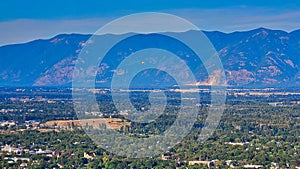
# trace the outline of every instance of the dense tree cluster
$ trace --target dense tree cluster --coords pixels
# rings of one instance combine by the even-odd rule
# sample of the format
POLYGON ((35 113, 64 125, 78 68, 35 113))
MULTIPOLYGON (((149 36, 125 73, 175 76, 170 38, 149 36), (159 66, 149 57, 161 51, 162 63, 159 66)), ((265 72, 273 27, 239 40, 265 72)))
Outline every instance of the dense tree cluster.
MULTIPOLYGON (((300 104, 291 104, 297 98, 293 96, 250 97, 242 96, 234 97, 229 95, 225 111, 218 127, 212 136, 206 142, 199 142, 198 137, 201 132, 201 128, 205 125, 205 121, 208 105, 203 104, 200 108, 198 119, 189 135, 188 135, 178 144, 163 155, 170 156, 169 160, 162 160, 161 154, 151 158, 134 159, 121 157, 115 155, 95 144, 85 132, 82 128, 72 126, 67 129, 61 129, 57 131, 41 132, 37 130, 28 130, 20 131, 18 127, 10 128, 6 126, 0 127, 1 131, 9 131, 0 133, 0 144, 25 148, 31 150, 43 149, 44 150, 51 150, 55 152, 52 157, 41 155, 27 153, 23 153, 21 157, 27 157, 31 159, 28 163, 28 168, 58 168, 60 164, 66 168, 109 168, 113 169, 124 168, 184 168, 188 166, 188 162, 194 160, 202 160, 206 161, 217 160, 217 165, 221 168, 228 168, 231 166, 242 166, 248 164, 264 165, 265 169, 275 165, 281 168, 300 166, 300 104), (277 106, 268 104, 271 101, 280 101, 283 105, 277 106), (225 164, 230 160, 231 164, 225 164), (85 154, 91 155, 86 158, 85 154)), ((59 101, 53 102, 41 101, 15 102, 2 99, 1 108, 5 109, 22 110, 17 112, 0 113, 0 121, 11 120, 19 121, 19 128, 25 120, 35 119, 43 121, 55 119, 76 119, 71 102, 65 98, 59 101)), ((132 123, 131 126, 122 127, 119 132, 135 137, 150 137, 160 133, 172 125, 176 117, 176 106, 170 106, 166 112, 154 122, 147 124, 132 123)), ((12 164, 7 163, 6 157, 19 155, 13 154, 9 155, 2 153, 0 157, 0 168, 18 168, 23 161, 12 164)), ((208 168, 204 165, 195 165, 188 168, 208 168)), ((102 108, 109 107, 109 105, 102 104, 102 108)))

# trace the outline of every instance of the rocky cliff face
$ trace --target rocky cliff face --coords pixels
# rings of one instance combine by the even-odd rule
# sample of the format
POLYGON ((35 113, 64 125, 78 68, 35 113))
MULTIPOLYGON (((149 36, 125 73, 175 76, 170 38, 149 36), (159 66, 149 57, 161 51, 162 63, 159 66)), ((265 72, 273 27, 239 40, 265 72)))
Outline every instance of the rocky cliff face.
POLYGON ((284 85, 296 82, 299 82, 300 39, 298 31, 288 33, 281 31, 277 31, 262 28, 246 32, 238 32, 230 34, 220 34, 218 37, 216 33, 207 33, 213 44, 219 44, 216 46, 218 49, 220 58, 221 58, 227 73, 228 84, 233 85, 245 85, 249 84, 258 85, 266 85, 271 84, 284 85), (223 38, 226 43, 221 43, 223 38))

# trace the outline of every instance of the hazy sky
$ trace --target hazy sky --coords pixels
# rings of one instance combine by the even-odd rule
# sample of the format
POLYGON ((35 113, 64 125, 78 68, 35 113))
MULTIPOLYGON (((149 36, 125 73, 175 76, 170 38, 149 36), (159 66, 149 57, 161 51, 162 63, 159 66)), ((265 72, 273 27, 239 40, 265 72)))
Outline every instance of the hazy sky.
POLYGON ((24 42, 40 38, 49 38, 61 33, 93 33, 105 24, 112 20, 122 16, 139 12, 164 12, 177 15, 186 19, 193 23, 203 30, 216 30, 225 32, 229 32, 254 29, 254 28, 263 27, 288 31, 292 31, 300 28, 300 0, 233 0, 229 1, 223 0, 149 0, 88 0, 84 1, 74 0, 28 0, 24 1, 18 0, 2 0, 0 3, 0 45, 24 42))

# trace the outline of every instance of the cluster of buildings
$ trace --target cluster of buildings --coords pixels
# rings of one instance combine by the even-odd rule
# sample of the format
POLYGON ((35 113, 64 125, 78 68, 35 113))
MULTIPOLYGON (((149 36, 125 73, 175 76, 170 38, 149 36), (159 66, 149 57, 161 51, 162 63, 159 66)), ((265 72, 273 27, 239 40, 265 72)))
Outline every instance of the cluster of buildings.
POLYGON ((8 164, 14 164, 19 162, 20 160, 21 164, 18 166, 23 167, 27 167, 29 161, 30 163, 31 159, 26 157, 22 157, 23 154, 29 154, 42 155, 50 157, 53 157, 55 154, 55 152, 50 150, 44 150, 40 149, 36 150, 30 150, 30 149, 14 147, 10 145, 3 145, 5 146, 1 146, 1 149, 0 154, 3 154, 7 157, 4 157, 4 160, 6 160, 8 164))
POLYGON ((3 121, 1 122, 0 120, 0 126, 2 127, 9 126, 7 127, 12 127, 17 125, 17 122, 13 121, 3 121))
POLYGON ((1 154, 10 155, 17 155, 19 156, 23 154, 28 154, 45 155, 50 157, 54 157, 52 156, 55 155, 55 152, 50 150, 44 150, 40 149, 36 150, 32 150, 24 148, 19 148, 8 145, 3 145, 5 146, 1 146, 1 150, 0 152, 1 154))
MULTIPOLYGON (((221 161, 217 159, 213 160, 200 160, 184 161, 180 161, 180 158, 175 157, 171 155, 168 155, 162 154, 160 159, 163 160, 176 160, 174 161, 178 164, 187 164, 190 166, 195 165, 199 165, 206 166, 209 168, 218 168, 218 166, 220 166, 222 162, 221 161)), ((240 168, 240 167, 244 168, 253 169, 257 169, 264 168, 264 166, 262 165, 244 164, 236 166, 237 165, 233 163, 237 162, 233 160, 228 160, 224 162, 227 163, 225 164, 231 168, 240 168)), ((246 145, 250 143, 246 142, 242 145, 246 145)), ((243 143, 241 143, 237 144, 240 145, 243 143)), ((231 144, 230 142, 229 144, 231 144)))
MULTIPOLYGON (((28 120, 27 122, 26 120, 24 124, 21 124, 27 127, 27 128, 38 127, 39 127, 40 123, 39 121, 33 120, 28 120)), ((3 127, 7 126, 8 127, 13 127, 19 125, 17 121, 9 120, 11 121, 0 121, 0 126, 3 127)))
MULTIPOLYGON (((27 167, 29 162, 36 164, 40 163, 39 162, 30 158, 26 157, 26 154, 37 155, 44 156, 52 158, 53 157, 57 158, 61 157, 63 151, 56 151, 48 150, 36 149, 32 150, 24 148, 15 147, 10 145, 3 145, 5 146, 1 146, 0 153, 0 155, 3 154, 5 155, 4 160, 9 164, 19 164, 17 165, 21 168, 25 168, 27 167)), ((84 156, 83 157, 87 159, 92 160, 98 156, 94 153, 84 152, 84 156)), ((63 168, 63 165, 57 164, 60 167, 58 168, 63 168)), ((78 144, 76 142, 72 144, 78 144)))

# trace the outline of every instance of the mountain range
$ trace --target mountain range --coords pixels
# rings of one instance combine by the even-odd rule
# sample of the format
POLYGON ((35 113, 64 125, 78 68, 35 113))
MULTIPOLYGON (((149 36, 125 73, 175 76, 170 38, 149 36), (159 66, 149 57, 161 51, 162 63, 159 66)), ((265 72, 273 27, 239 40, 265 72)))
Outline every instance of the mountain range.
MULTIPOLYGON (((300 84, 300 30, 289 32, 278 30, 272 30, 264 28, 260 28, 252 30, 240 32, 226 33, 215 31, 203 31, 214 46, 218 53, 226 73, 227 84, 231 86, 295 86, 300 84)), ((71 34, 60 34, 50 39, 36 40, 27 43, 2 46, 0 48, 0 86, 70 86, 72 82, 72 78, 77 57, 91 35, 71 34)), ((114 48, 107 60, 107 62, 113 63, 123 57, 121 55, 133 50, 133 52, 143 48, 152 47, 162 47, 177 53, 182 53, 186 52, 186 48, 159 36, 151 35, 137 37, 126 43, 130 45, 119 45, 119 48, 114 48), (151 44, 151 39, 157 38, 163 40, 164 44, 151 44), (135 49, 129 48, 132 46, 139 46, 135 49)), ((209 79, 202 70, 201 65, 198 66, 201 68, 195 68, 199 76, 199 81, 209 81, 209 79)), ((150 72, 147 79, 144 83, 155 81, 156 78, 150 72)), ((193 34, 193 30, 188 32, 182 32, 181 34, 188 33, 193 34)), ((102 35, 105 36, 122 36, 120 35, 102 35)), ((109 78, 101 76, 100 78, 108 79, 109 78)), ((193 62, 189 61, 192 66, 193 62)))

